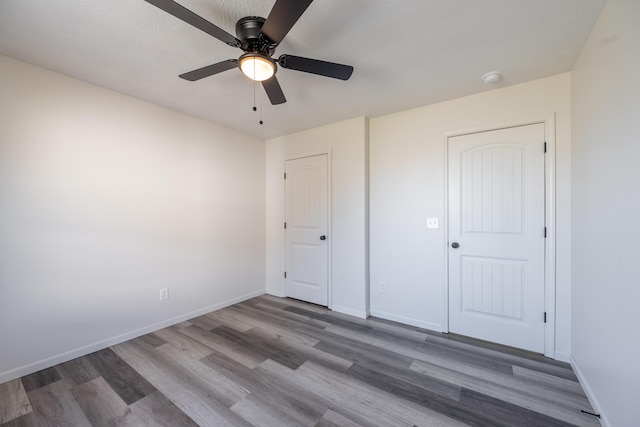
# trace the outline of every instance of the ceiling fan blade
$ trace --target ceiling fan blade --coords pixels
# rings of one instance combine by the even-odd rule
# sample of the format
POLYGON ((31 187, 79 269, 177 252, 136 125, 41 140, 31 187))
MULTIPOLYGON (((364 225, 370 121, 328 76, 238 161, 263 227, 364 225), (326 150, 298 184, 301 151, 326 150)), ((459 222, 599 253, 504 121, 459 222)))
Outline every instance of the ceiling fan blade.
POLYGON ((144 0, 149 3, 185 22, 195 27, 233 47, 241 47, 241 42, 232 35, 223 30, 200 16, 172 0, 144 0))
POLYGON ((262 82, 263 87, 267 94, 269 98, 272 105, 276 105, 281 104, 286 102, 286 99, 277 79, 275 75, 269 79, 262 82))
POLYGON ((203 67, 186 73, 179 75, 180 78, 190 81, 196 81, 216 74, 225 71, 235 68, 237 68, 238 61, 235 59, 230 59, 218 63, 203 67))
POLYGON ((274 43, 279 44, 286 35, 312 2, 314 0, 277 0, 273 7, 262 28, 261 33, 274 43))
POLYGON ((324 61, 302 57, 291 55, 281 55, 278 60, 278 63, 284 68, 310 73, 343 80, 348 80, 351 76, 353 72, 353 67, 351 66, 324 61))

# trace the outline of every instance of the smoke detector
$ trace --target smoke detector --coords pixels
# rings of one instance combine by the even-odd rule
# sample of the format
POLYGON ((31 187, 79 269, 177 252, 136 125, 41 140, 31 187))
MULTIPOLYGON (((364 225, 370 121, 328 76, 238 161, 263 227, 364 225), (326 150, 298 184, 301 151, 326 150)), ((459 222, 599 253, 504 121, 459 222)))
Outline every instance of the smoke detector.
POLYGON ((494 71, 486 73, 482 78, 483 80, 486 84, 495 84, 502 80, 502 73, 498 71, 494 71))

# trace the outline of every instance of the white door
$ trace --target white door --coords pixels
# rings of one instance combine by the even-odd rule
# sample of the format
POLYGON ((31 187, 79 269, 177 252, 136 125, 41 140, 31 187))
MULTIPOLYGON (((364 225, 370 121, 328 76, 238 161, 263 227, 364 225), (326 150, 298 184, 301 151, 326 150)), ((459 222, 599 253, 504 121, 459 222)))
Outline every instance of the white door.
POLYGON ((328 233, 328 183, 327 154, 286 161, 286 207, 285 211, 286 257, 285 296, 325 306, 328 302, 328 247, 327 243, 328 233))
POLYGON ((544 246, 545 230, 544 207, 544 124, 529 125, 448 138, 449 270, 449 331, 456 333, 542 353, 544 349, 544 246))

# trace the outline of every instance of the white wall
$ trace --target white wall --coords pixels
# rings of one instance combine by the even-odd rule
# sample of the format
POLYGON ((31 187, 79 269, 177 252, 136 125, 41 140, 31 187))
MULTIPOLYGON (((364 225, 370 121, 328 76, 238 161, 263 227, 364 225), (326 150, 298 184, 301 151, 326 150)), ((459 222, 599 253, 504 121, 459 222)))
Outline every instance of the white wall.
POLYGON ((363 117, 353 119, 269 140, 266 146, 266 187, 267 201, 266 230, 267 250, 266 291, 283 297, 285 264, 284 249, 284 187, 283 174, 286 159, 296 155, 321 152, 329 153, 331 166, 331 232, 328 238, 331 249, 330 268, 331 306, 333 310, 366 318, 368 309, 367 288, 367 222, 366 178, 367 120, 363 117))
POLYGON ((265 244, 264 142, 163 108, 0 56, 0 265, 0 383, 179 320, 264 292, 265 244), (170 289, 170 300, 159 302, 159 288, 170 289))
POLYGON ((568 360, 570 349, 570 147, 570 75, 566 73, 560 75, 381 117, 370 120, 370 247, 371 315, 382 317, 436 330, 443 330, 445 299, 444 285, 446 281, 445 204, 445 133, 501 123, 510 120, 543 117, 555 113, 556 123, 557 258, 556 283, 556 358, 568 360), (439 217, 440 229, 426 229, 426 217, 439 217), (386 292, 379 292, 380 281, 386 282, 386 292))
POLYGON ((573 315, 572 352, 574 363, 598 410, 602 412, 607 424, 613 426, 638 425, 637 407, 640 395, 638 389, 640 382, 640 333, 638 329, 640 322, 640 271, 638 267, 640 233, 638 226, 640 214, 640 58, 638 47, 640 43, 640 3, 636 0, 609 0, 575 66, 572 75, 573 149, 572 197, 573 251, 573 315))

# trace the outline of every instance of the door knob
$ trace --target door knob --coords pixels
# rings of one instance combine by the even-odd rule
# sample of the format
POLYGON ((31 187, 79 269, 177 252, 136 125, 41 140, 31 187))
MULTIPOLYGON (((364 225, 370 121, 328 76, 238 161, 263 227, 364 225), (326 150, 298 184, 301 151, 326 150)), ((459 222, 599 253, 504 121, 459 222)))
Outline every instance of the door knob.
POLYGON ((326 236, 325 235, 321 235, 323 236, 320 236, 320 240, 324 240, 322 241, 326 240, 326 236))
POLYGON ((451 247, 455 249, 459 248, 459 246, 460 246, 458 242, 453 242, 451 245, 451 247))

